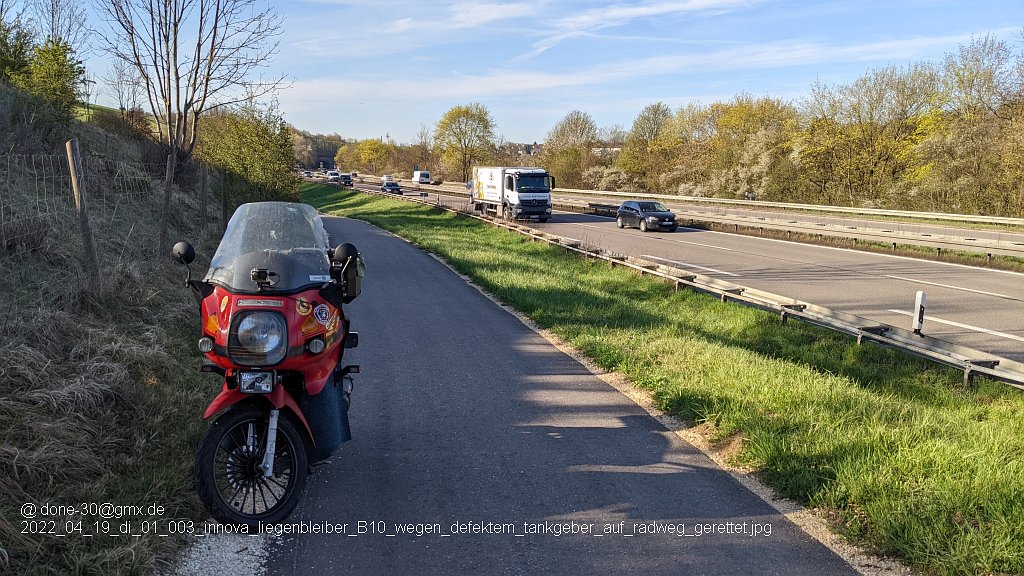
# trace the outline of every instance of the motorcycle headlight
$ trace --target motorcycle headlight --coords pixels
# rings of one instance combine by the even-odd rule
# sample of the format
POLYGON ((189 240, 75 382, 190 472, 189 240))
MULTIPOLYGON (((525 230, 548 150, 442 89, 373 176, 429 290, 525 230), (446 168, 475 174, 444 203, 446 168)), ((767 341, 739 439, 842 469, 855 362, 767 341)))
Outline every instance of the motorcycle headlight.
POLYGON ((287 350, 287 328, 283 317, 275 312, 254 311, 246 314, 239 319, 231 339, 235 345, 230 347, 229 353, 233 360, 244 365, 271 365, 280 362, 284 357, 287 350))

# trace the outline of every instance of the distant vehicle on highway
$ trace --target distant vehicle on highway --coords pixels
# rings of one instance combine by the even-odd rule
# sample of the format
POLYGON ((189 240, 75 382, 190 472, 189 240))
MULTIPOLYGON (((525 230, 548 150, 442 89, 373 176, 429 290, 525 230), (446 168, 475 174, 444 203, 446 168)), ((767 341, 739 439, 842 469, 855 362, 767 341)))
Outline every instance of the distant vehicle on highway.
POLYGON ((623 202, 617 211, 616 223, 619 228, 623 228, 627 226, 637 226, 642 233, 651 230, 666 230, 673 233, 678 227, 676 217, 669 209, 659 202, 654 201, 633 200, 623 202))
POLYGON ((388 175, 383 175, 381 178, 381 182, 384 183, 391 182, 395 182, 395 180, 392 176, 388 175))
POLYGON ((331 171, 327 172, 327 182, 340 182, 340 172, 336 171, 331 171))
POLYGON ((417 170, 413 172, 412 179, 413 183, 425 184, 429 184, 431 181, 429 172, 424 170, 417 170))
POLYGON ((302 176, 306 178, 312 178, 312 172, 309 170, 305 170, 302 172, 302 176))
POLYGON ((352 176, 348 173, 341 173, 339 177, 339 183, 343 186, 351 187, 353 184, 352 176))
POLYGON ((388 193, 397 194, 401 195, 403 192, 398 183, 392 180, 383 182, 381 186, 381 192, 388 193))

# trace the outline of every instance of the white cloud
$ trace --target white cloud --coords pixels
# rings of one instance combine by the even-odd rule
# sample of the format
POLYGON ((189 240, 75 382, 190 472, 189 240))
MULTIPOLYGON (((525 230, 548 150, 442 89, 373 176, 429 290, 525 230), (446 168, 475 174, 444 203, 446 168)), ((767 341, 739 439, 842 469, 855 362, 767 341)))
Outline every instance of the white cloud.
POLYGON ((607 28, 625 26, 638 19, 659 18, 699 12, 704 13, 718 13, 758 3, 760 0, 688 0, 679 2, 658 2, 635 5, 616 5, 608 7, 592 9, 556 20, 551 25, 552 32, 533 44, 532 50, 516 58, 517 63, 534 57, 570 39, 590 35, 595 31, 607 28))
POLYGON ((297 89, 310 92, 332 93, 345 87, 353 93, 363 95, 384 92, 374 97, 398 100, 413 98, 454 98, 467 100, 535 93, 548 90, 587 86, 616 85, 649 77, 685 73, 727 70, 757 70, 842 62, 886 62, 911 60, 930 48, 950 46, 968 40, 969 36, 960 35, 909 39, 850 45, 832 45, 792 41, 748 45, 711 52, 657 57, 603 64, 572 72, 554 72, 497 70, 484 74, 462 75, 425 84, 418 79, 385 81, 375 79, 338 81, 327 79, 295 83, 297 89))
POLYGON ((527 3, 486 3, 482 4, 476 3, 457 3, 450 6, 451 18, 446 21, 434 23, 439 26, 451 29, 460 29, 481 27, 493 22, 526 17, 539 13, 539 6, 527 3))

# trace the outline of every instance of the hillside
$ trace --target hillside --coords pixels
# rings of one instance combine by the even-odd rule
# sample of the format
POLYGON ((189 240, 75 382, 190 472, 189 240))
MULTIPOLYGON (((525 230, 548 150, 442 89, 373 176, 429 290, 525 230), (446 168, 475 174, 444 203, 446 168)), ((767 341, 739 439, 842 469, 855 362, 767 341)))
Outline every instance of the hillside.
MULTIPOLYGON (((42 105, 0 85, 0 264, 7 273, 7 286, 0 294, 5 319, 0 328, 0 490, 0 574, 129 574, 153 572, 160 554, 181 543, 181 537, 130 536, 154 527, 165 533, 169 519, 199 517, 199 504, 191 487, 192 453, 205 424, 198 416, 216 382, 197 373, 199 355, 193 344, 195 332, 194 302, 183 285, 184 271, 157 242, 163 161, 157 149, 119 122, 117 111, 94 110, 87 123, 50 117, 42 105), (70 188, 64 142, 72 136, 80 140, 87 207, 99 264, 98 282, 91 289, 84 264, 83 240, 70 188), (163 506, 162 514, 150 514, 149 505, 163 506)), ((204 255, 215 245, 216 221, 200 231, 194 167, 180 172, 170 220, 170 239, 190 239, 204 255)))

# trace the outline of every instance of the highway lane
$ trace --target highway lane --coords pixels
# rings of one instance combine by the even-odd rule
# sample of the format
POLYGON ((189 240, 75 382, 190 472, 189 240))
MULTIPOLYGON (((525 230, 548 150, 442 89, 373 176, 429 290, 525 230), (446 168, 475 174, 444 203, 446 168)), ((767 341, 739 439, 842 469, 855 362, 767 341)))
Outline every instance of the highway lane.
POLYGON ((269 574, 624 574, 854 574, 847 565, 626 398, 557 349, 428 255, 399 239, 360 222, 327 218, 333 241, 354 241, 368 262, 362 295, 346 309, 360 335, 360 347, 348 352, 347 361, 360 363, 351 415, 354 439, 311 477, 305 499, 290 520, 347 525, 344 534, 286 537, 270 549, 269 574), (441 533, 412 535, 398 531, 398 524, 437 526, 441 533), (644 529, 668 529, 684 529, 690 536, 644 533, 644 529), (746 522, 747 533, 709 533, 706 528, 739 531, 746 522), (554 533, 588 526, 590 534, 554 533), (753 536, 755 525, 772 533, 753 536))
MULTIPOLYGON (((925 331, 928 335, 1018 361, 1024 361, 1024 274, 925 260, 696 229, 682 228, 674 233, 654 232, 642 233, 635 229, 618 230, 612 218, 558 211, 547 224, 531 223, 536 229, 582 241, 615 252, 653 260, 751 288, 755 288, 889 324, 910 329, 916 291, 924 290, 927 296, 925 331)), ((465 199, 441 196, 449 205, 464 206, 465 199)))
MULTIPOLYGON (((849 214, 812 213, 784 209, 750 208, 718 205, 707 203, 678 201, 659 199, 677 213, 681 212, 720 217, 727 216, 751 220, 746 225, 757 226, 759 220, 812 225, 822 225, 827 227, 869 230, 877 232, 887 231, 918 237, 922 240, 929 236, 963 239, 985 240, 994 244, 1024 246, 1024 232, 1006 225, 998 228, 966 228, 953 221, 939 223, 915 221, 902 221, 895 219, 876 219, 860 217, 849 214)), ((564 197, 589 202, 619 204, 626 198, 613 196, 585 195, 574 195, 557 192, 556 198, 564 197)))
POLYGON ((579 214, 560 214, 545 225, 536 225, 540 230, 577 239, 632 256, 645 257, 744 286, 759 289, 909 329, 916 291, 924 290, 927 295, 925 334, 1020 361, 1024 359, 1024 274, 844 249, 685 228, 674 233, 654 232, 644 234, 634 229, 617 230, 613 219, 579 214))

